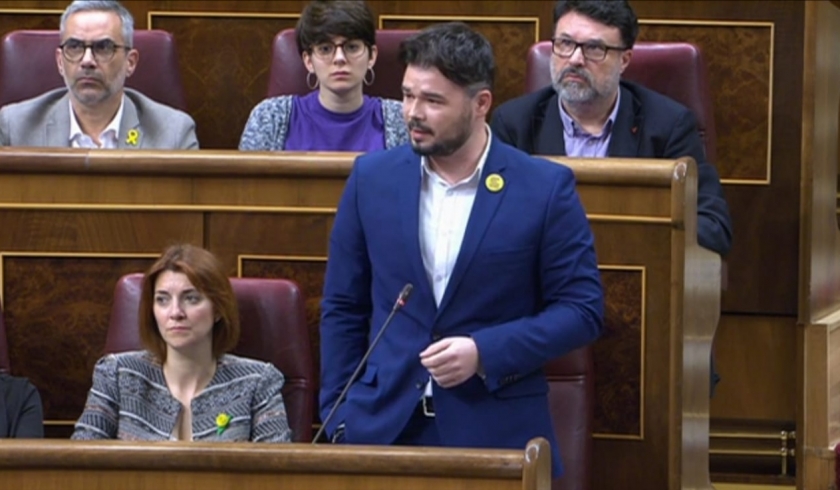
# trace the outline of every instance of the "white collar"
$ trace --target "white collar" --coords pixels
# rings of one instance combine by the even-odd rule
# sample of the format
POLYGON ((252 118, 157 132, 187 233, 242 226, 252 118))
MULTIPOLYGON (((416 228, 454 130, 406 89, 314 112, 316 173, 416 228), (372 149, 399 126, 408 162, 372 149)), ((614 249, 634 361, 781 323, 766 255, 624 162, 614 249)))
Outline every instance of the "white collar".
MULTIPOLYGON (((493 137, 491 128, 485 122, 485 128, 488 138, 484 149, 480 157, 476 168, 472 174, 458 183, 453 185, 457 185, 476 179, 480 176, 486 161, 492 141, 492 137, 493 137)), ((429 165, 428 158, 425 156, 421 156, 421 177, 425 174, 433 174, 433 171, 429 165)))
MULTIPOLYGON (((104 137, 109 131, 113 131, 113 138, 116 143, 119 143, 119 130, 124 110, 125 95, 123 95, 118 110, 115 115, 99 136, 100 143, 104 137)), ((77 138, 84 134, 78 122, 73 107, 72 102, 69 98, 68 101, 70 112, 70 124, 69 141, 72 142, 77 138)))

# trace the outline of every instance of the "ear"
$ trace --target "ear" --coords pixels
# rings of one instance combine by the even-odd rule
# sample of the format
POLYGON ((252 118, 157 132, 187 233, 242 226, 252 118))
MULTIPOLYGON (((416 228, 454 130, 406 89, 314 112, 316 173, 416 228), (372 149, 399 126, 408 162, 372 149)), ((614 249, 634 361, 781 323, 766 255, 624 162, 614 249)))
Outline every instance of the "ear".
POLYGON ((378 56, 378 50, 376 46, 377 45, 374 45, 370 47, 370 53, 369 57, 368 68, 372 68, 374 66, 378 56))
POLYGON ((481 89, 473 98, 473 102, 475 105, 475 109, 476 115, 481 117, 481 119, 485 119, 490 112, 490 109, 492 105, 492 92, 488 89, 481 89))
POLYGON ((302 60, 304 65, 308 72, 314 72, 315 70, 313 65, 311 56, 309 52, 304 51, 301 56, 302 56, 302 60))
POLYGON ((632 48, 627 50, 623 51, 621 55, 621 72, 622 74, 629 64, 633 54, 632 48))
POLYGON ((56 48, 55 56, 56 58, 57 68, 59 73, 63 78, 65 75, 63 63, 63 56, 61 48, 56 48))
POLYGON ((128 52, 126 62, 127 60, 126 67, 126 76, 129 77, 133 74, 139 61, 139 53, 136 49, 132 49, 128 52))

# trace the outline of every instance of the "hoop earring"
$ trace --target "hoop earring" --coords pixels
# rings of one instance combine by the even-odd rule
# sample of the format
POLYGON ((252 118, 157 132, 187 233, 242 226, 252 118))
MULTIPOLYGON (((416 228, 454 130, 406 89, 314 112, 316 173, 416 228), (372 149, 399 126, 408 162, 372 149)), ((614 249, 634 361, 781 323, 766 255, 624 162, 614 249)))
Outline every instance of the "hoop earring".
POLYGON ((375 73, 372 67, 369 67, 367 70, 363 79, 363 83, 368 86, 372 85, 374 83, 375 79, 375 73), (368 80, 368 72, 370 75, 370 80, 368 80))
POLYGON ((308 72, 306 76, 306 85, 312 90, 313 90, 318 87, 319 82, 317 76, 314 72, 308 72), (311 80, 311 76, 312 76, 315 75, 315 79, 314 84, 311 80))

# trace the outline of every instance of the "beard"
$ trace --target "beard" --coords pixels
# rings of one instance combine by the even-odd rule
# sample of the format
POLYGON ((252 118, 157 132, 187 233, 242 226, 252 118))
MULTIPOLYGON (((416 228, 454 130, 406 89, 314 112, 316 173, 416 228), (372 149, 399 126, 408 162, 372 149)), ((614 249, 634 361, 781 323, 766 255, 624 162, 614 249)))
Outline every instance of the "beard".
MULTIPOLYGON (((443 136, 423 145, 411 138, 411 145, 414 152, 419 155, 428 157, 441 156, 447 156, 451 155, 464 146, 471 135, 472 125, 472 110, 465 110, 460 118, 457 122, 454 128, 447 132, 449 136, 443 136)), ((436 133, 415 119, 408 121, 408 130, 418 129, 434 137, 436 133)))
POLYGON ((552 85, 562 101, 573 104, 590 103, 598 99, 609 97, 617 90, 621 73, 617 71, 608 78, 599 84, 592 74, 582 68, 571 66, 565 68, 558 74, 553 64, 550 67, 552 85), (574 75, 581 80, 566 80, 567 75, 574 75))
POLYGON ((94 72, 83 72, 78 75, 76 80, 68 81, 67 85, 74 98, 84 106, 93 107, 110 98, 114 93, 113 87, 106 82, 101 75, 94 72), (83 87, 79 85, 78 79, 87 78, 95 80, 99 82, 99 86, 95 88, 90 85, 83 87))

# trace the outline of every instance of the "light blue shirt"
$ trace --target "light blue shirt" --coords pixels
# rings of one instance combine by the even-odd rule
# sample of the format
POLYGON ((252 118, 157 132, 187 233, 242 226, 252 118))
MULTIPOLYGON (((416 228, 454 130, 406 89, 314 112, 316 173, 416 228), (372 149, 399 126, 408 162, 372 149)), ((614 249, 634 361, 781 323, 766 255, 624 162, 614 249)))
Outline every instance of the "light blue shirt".
POLYGON ((611 138, 611 131, 617 115, 621 94, 619 89, 613 109, 603 127, 600 134, 594 135, 587 132, 569 115, 563 106, 561 101, 558 98, 558 104, 561 118, 564 130, 564 138, 566 155, 570 157, 591 158, 602 158, 608 156, 608 149, 611 138))

